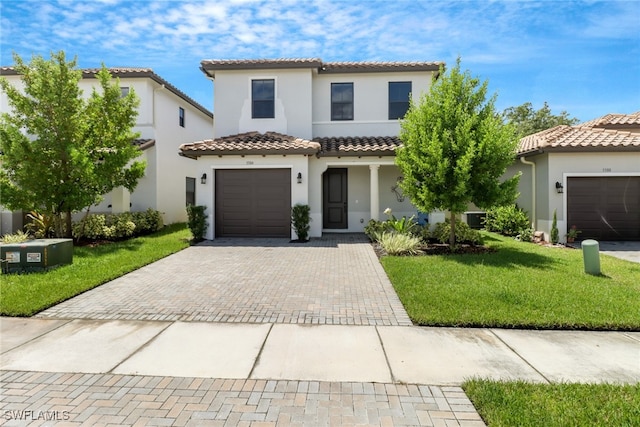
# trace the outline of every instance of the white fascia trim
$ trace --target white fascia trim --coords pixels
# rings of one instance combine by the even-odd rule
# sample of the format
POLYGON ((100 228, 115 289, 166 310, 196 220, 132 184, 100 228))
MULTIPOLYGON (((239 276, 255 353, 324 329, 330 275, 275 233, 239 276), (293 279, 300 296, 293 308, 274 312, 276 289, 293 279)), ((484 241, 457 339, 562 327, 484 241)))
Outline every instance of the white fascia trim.
POLYGON ((239 164, 237 165, 219 165, 211 166, 211 170, 222 169, 248 169, 246 170, 253 169, 293 169, 294 165, 290 164, 267 165, 259 164, 252 165, 248 164, 239 164))
POLYGON ((390 120, 346 120, 324 121, 313 121, 311 125, 339 125, 362 124, 388 124, 398 122, 397 118, 390 120))
POLYGON ((327 162, 326 165, 334 167, 339 166, 369 166, 373 165, 386 166, 396 166, 395 162, 392 160, 388 160, 386 161, 363 161, 359 162, 351 161, 337 162, 339 161, 333 162, 327 162))

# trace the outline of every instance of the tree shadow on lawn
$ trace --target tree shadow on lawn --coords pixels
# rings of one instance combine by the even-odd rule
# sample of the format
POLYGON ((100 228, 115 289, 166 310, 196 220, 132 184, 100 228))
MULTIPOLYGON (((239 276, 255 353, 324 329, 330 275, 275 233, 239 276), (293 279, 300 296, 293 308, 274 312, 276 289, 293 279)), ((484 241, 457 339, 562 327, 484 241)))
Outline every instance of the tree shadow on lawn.
POLYGON ((129 240, 110 242, 106 242, 96 245, 92 245, 78 246, 74 247, 74 257, 84 258, 101 257, 121 250, 128 251, 136 251, 145 243, 138 239, 131 239, 129 240))
MULTIPOLYGON (((495 251, 482 254, 456 254, 446 255, 446 259, 466 265, 479 265, 495 267, 523 267, 539 269, 551 268, 552 266, 565 265, 569 263, 564 259, 554 257, 552 253, 545 255, 529 251, 520 250, 514 247, 498 247, 495 251)), ((487 238, 486 240, 499 240, 487 238)))

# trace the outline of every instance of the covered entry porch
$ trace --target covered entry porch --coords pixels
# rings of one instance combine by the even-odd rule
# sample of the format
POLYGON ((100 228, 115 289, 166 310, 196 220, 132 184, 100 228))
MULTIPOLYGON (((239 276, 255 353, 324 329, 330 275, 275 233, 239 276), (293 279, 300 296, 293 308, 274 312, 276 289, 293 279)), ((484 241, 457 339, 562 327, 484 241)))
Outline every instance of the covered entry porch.
POLYGON ((396 217, 417 215, 417 210, 404 195, 398 184, 402 175, 392 159, 365 158, 327 159, 314 159, 310 161, 309 203, 311 210, 311 236, 320 236, 324 233, 347 232, 364 232, 364 228, 371 219, 381 220, 386 218, 383 211, 389 207, 396 217))

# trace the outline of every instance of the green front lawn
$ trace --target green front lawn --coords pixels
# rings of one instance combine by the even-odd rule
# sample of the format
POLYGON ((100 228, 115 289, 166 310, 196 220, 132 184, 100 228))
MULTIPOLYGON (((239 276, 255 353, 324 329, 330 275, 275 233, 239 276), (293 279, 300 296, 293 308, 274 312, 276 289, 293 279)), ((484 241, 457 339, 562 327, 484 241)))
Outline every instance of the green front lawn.
POLYGON ((541 246, 516 241, 496 234, 485 233, 485 243, 498 250, 494 253, 480 254, 403 257, 384 256, 381 261, 398 295, 412 320, 419 325, 558 329, 640 330, 640 264, 625 261, 604 255, 600 256, 602 276, 594 276, 584 273, 582 254, 580 250, 541 246))
POLYGON ((173 224, 152 235, 136 238, 130 240, 93 247, 74 247, 73 264, 57 268, 48 272, 25 274, 7 274, 0 276, 0 315, 11 316, 30 316, 56 304, 164 257, 188 247, 191 234, 184 224, 173 224))
POLYGON ((637 426, 640 421, 640 384, 630 385, 595 384, 534 384, 520 381, 506 382, 474 379, 464 383, 463 388, 487 425, 494 427, 508 426, 531 427, 543 426, 548 427, 583 426, 637 426))

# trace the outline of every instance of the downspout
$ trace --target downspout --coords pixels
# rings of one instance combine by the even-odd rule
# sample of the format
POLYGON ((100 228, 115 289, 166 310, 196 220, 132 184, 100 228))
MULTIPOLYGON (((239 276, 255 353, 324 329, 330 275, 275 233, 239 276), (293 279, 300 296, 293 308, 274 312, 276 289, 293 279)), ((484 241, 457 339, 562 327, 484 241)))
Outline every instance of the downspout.
POLYGON ((530 165, 532 169, 532 224, 534 229, 538 228, 537 227, 536 206, 536 166, 535 162, 529 161, 523 156, 519 158, 523 164, 530 165))

